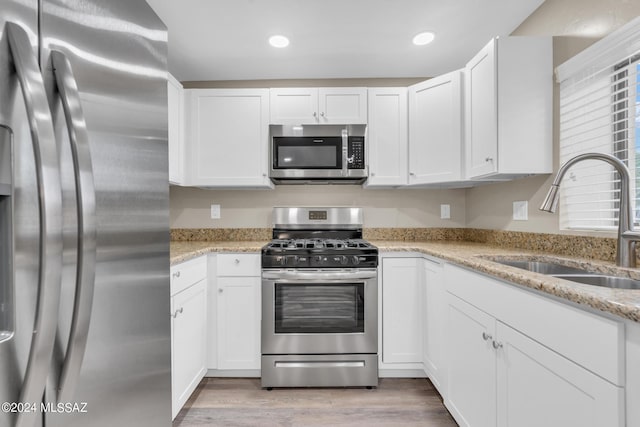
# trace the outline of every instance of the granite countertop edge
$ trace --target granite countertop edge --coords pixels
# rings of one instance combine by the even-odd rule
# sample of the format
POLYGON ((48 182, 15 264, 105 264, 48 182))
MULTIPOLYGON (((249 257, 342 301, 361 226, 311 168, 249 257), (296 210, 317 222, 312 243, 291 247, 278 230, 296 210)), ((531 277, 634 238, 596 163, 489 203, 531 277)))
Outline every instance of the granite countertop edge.
MULTIPOLYGON (((640 280, 640 269, 627 269, 616 267, 613 263, 605 261, 589 260, 583 258, 553 255, 547 253, 500 247, 477 243, 454 241, 411 242, 401 241, 372 241, 382 252, 417 252, 486 274, 506 281, 569 301, 582 306, 586 306, 636 322, 640 322, 640 290, 613 289, 581 284, 508 266, 495 262, 501 258, 520 259, 557 262, 565 265, 599 272, 626 276, 640 280)), ((222 252, 242 253, 247 252, 259 252, 267 241, 222 241, 216 242, 205 241, 201 242, 171 242, 170 261, 172 266, 204 254, 222 252)))

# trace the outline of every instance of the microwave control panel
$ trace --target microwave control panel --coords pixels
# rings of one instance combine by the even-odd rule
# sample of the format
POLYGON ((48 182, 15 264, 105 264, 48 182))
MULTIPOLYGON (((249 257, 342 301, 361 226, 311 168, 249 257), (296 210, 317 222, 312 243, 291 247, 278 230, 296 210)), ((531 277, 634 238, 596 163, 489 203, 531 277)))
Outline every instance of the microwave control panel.
POLYGON ((364 136, 348 136, 348 151, 347 155, 348 165, 348 169, 365 169, 365 161, 364 136))

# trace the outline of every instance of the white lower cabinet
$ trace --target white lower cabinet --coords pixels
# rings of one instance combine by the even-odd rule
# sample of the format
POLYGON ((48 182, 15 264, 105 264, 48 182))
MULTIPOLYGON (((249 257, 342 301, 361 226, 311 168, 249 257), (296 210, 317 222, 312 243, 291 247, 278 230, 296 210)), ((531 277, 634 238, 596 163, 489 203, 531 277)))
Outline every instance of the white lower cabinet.
POLYGON ((443 264, 430 259, 422 259, 422 317, 423 339, 423 354, 422 358, 425 371, 434 385, 443 396, 446 391, 446 352, 445 333, 447 325, 447 303, 445 286, 443 280, 443 264))
MULTIPOLYGON (((487 277, 452 267, 453 285, 447 275, 447 288, 455 293, 448 293, 447 370, 447 390, 444 397, 446 406, 461 426, 481 427, 488 426, 511 427, 558 426, 595 427, 602 426, 621 427, 625 425, 624 409, 624 388, 606 380, 566 356, 572 352, 572 348, 597 349, 612 337, 616 340, 618 349, 602 347, 601 353, 587 363, 597 368, 600 355, 607 358, 618 353, 621 344, 621 326, 607 319, 576 312, 571 308, 550 300, 546 301, 537 300, 535 295, 528 295, 530 304, 518 305, 519 315, 507 307, 518 298, 512 291, 526 296, 527 291, 515 289, 502 289, 499 282, 492 283, 487 277), (561 345, 554 344, 555 329, 572 328, 577 332, 567 337, 561 345), (520 323, 525 331, 519 331, 506 322, 519 323, 518 317, 536 318, 538 325, 520 323), (586 342, 580 336, 580 331, 589 326, 587 322, 593 322, 592 334, 586 342), (549 323, 558 315, 558 310, 562 311, 563 324, 555 326, 549 323), (468 291, 469 302, 459 298, 468 291), (495 301, 483 304, 485 297, 495 301), (535 334, 540 341, 530 338, 535 334), (484 311, 483 307, 496 315, 484 311)), ((618 372, 623 360, 619 357, 612 369, 618 372)))
POLYGON ((450 294, 448 309, 448 325, 447 342, 448 364, 447 393, 445 397, 446 405, 460 426, 478 427, 495 426, 495 401, 496 377, 495 355, 492 346, 492 339, 495 334, 494 327, 494 319, 490 316, 450 294))
POLYGON ((206 373, 207 312, 206 257, 200 257, 171 268, 171 314, 172 394, 172 419, 176 416, 206 373))
POLYGON ((381 340, 382 344, 381 363, 381 368, 393 368, 393 364, 405 364, 405 368, 413 367, 407 364, 422 364, 422 334, 420 294, 420 273, 419 264, 420 258, 410 258, 382 257, 382 290, 380 300, 382 304, 382 333, 381 340))
POLYGON ((218 277, 218 311, 217 315, 218 325, 218 370, 225 370, 260 369, 260 324, 261 320, 260 299, 260 277, 218 277))
POLYGON ((213 376, 231 375, 238 376, 255 376, 260 367, 261 349, 261 275, 259 254, 240 254, 226 253, 213 255, 216 274, 212 287, 214 294, 210 300, 210 316, 216 329, 209 333, 209 369, 214 371, 213 376))
POLYGON ((497 423, 498 427, 519 426, 526 427, 549 426, 574 426, 579 427, 624 426, 624 414, 621 410, 624 397, 623 389, 615 386, 501 322, 496 322, 497 394, 497 423))

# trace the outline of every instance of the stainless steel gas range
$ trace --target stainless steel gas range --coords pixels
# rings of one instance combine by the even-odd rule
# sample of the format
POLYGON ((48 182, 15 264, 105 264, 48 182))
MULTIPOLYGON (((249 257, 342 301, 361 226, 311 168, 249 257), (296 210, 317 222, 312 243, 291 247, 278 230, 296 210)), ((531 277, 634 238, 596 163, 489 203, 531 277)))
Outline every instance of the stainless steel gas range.
POLYGON ((377 289, 378 249, 362 239, 363 212, 361 208, 338 207, 322 208, 277 207, 273 213, 274 223, 273 240, 262 248, 262 387, 297 387, 378 386, 377 289))

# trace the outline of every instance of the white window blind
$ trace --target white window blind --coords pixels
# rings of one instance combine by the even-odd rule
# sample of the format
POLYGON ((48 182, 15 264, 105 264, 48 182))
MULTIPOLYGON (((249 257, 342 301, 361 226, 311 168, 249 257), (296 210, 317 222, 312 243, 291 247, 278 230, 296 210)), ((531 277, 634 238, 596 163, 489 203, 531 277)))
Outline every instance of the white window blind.
MULTIPOLYGON (((610 154, 619 158, 628 166, 631 175, 632 203, 636 226, 640 221, 640 100, 639 96, 640 74, 640 17, 618 30, 561 65, 556 71, 560 85, 560 165, 580 153, 595 152, 610 154)), ((561 229, 617 230, 620 193, 619 174, 609 165, 600 161, 581 161, 570 169, 561 184, 560 207, 560 225, 561 229)))

